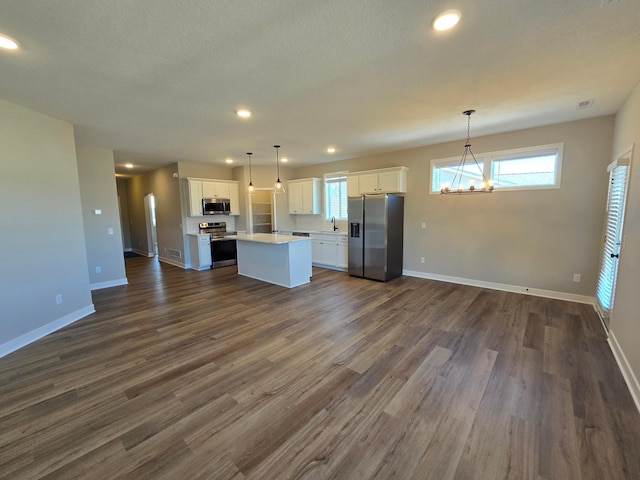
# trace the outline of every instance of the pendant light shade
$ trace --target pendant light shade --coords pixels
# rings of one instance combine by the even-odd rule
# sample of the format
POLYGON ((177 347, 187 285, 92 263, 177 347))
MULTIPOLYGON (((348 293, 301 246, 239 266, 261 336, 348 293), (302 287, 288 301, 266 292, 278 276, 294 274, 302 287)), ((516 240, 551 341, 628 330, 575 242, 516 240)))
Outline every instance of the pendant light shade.
POLYGON ((441 194, 457 194, 480 193, 492 193, 494 189, 493 183, 486 178, 483 171, 471 149, 470 136, 470 117, 476 110, 467 110, 462 113, 467 116, 468 120, 467 131, 467 137, 463 153, 452 180, 441 185, 441 194), (469 169, 467 165, 467 158, 469 153, 475 164, 475 170, 469 161, 469 169), (467 185, 463 184, 463 177, 467 177, 468 182, 467 185), (481 181, 480 185, 476 187, 476 180, 481 181))
POLYGON ((277 180, 275 184, 274 185, 274 193, 278 194, 281 193, 285 193, 285 188, 283 183, 281 182, 279 174, 279 151, 280 145, 273 145, 276 150, 276 156, 277 176, 277 180))
POLYGON ((252 152, 247 152, 247 154, 249 158, 250 180, 248 186, 248 192, 249 194, 253 194, 255 190, 254 186, 252 182, 252 167, 251 160, 252 152))

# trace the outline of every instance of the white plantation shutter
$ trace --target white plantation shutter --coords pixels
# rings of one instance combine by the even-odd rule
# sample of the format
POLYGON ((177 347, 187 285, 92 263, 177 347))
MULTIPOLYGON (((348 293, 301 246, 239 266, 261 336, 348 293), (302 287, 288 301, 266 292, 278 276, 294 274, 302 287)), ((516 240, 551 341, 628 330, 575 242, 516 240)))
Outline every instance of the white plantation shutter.
POLYGON ((347 191, 346 176, 343 174, 334 174, 325 176, 326 192, 326 207, 325 211, 327 220, 333 217, 337 219, 347 219, 347 191))
POLYGON ((628 163, 619 161, 610 166, 610 178, 606 217, 605 243, 603 253, 602 264, 599 276, 596 295, 601 312, 607 318, 613 304, 618 263, 622 233, 622 226, 626 194, 628 163))

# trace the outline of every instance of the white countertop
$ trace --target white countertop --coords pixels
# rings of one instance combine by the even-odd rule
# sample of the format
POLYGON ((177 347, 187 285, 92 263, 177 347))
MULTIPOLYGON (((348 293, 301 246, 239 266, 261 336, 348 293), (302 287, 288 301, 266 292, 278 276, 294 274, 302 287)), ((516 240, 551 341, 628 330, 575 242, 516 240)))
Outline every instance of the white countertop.
POLYGON ((304 241, 311 241, 310 237, 293 236, 280 234, 258 233, 252 234, 242 234, 226 237, 229 238, 235 238, 236 240, 271 244, 283 244, 304 241))
POLYGON ((327 235, 346 236, 348 232, 344 231, 326 231, 310 230, 294 229, 292 230, 288 229, 284 231, 290 232, 294 232, 307 233, 312 236, 315 234, 318 235, 322 234, 323 235, 327 235))
POLYGON ((198 236, 196 237, 203 236, 210 236, 210 234, 206 233, 208 234, 192 233, 187 233, 188 236, 198 236))

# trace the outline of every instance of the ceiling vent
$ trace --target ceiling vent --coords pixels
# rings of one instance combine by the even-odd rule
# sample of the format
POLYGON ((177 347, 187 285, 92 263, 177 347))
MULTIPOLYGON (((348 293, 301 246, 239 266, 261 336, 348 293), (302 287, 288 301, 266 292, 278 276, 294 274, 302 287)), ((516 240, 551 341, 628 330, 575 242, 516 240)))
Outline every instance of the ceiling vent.
POLYGON ((589 99, 591 100, 586 100, 578 102, 576 106, 576 110, 581 110, 588 109, 592 107, 594 103, 594 99, 589 99))

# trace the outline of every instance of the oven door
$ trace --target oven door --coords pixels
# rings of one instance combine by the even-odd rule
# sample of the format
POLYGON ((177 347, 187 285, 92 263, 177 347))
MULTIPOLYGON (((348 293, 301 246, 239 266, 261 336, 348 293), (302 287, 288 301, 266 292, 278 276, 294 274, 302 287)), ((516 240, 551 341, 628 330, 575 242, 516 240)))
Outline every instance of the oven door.
POLYGON ((212 239, 211 244, 212 264, 212 268, 228 266, 237 264, 237 256, 236 239, 226 239, 222 238, 220 239, 212 239))

